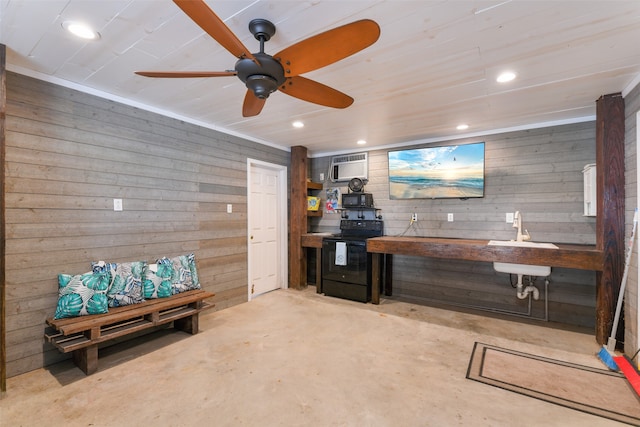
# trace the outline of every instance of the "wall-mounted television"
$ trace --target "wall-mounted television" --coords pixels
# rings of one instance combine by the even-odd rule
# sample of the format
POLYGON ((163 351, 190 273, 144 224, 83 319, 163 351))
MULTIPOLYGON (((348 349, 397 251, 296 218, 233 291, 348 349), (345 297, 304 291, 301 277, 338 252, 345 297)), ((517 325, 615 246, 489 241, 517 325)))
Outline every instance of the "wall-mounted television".
POLYGON ((458 198, 462 199, 484 197, 484 142, 477 143, 396 150, 388 152, 389 184, 389 191, 390 199, 415 199, 458 198))

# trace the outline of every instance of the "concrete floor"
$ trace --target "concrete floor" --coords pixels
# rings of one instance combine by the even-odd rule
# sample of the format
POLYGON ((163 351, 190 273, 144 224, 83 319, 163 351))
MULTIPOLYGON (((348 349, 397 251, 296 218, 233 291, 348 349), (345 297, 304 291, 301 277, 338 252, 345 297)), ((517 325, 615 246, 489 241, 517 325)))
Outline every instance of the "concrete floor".
POLYGON ((100 351, 99 372, 87 377, 69 361, 8 379, 8 391, 0 403, 0 426, 397 426, 614 426, 622 424, 465 379, 468 362, 475 341, 602 368, 595 354, 599 348, 591 334, 555 329, 542 322, 522 322, 417 305, 387 299, 377 306, 321 296, 311 287, 304 291, 279 290, 260 296, 249 303, 201 315, 200 334, 193 336, 171 330, 154 333, 152 338, 117 345, 100 351))

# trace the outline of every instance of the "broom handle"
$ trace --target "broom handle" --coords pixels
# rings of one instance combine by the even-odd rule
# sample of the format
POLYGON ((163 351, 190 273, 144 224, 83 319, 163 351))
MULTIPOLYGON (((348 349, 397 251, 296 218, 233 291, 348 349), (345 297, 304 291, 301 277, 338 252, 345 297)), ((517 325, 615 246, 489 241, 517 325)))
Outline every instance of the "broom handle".
POLYGON ((634 215, 633 221, 633 225, 631 237, 629 241, 629 245, 625 261, 625 266, 622 281, 618 298, 614 321, 611 333, 609 340, 614 342, 618 327, 618 323, 620 315, 624 294, 629 270, 630 265, 630 261, 633 249, 637 225, 638 217, 638 211, 636 208, 634 215))

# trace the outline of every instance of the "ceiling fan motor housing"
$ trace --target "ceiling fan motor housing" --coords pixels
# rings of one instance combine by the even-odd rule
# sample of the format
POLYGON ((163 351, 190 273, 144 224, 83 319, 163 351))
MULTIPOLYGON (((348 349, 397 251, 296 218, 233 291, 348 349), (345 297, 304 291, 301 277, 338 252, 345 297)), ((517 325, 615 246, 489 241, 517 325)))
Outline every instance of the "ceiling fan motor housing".
POLYGON ((244 58, 237 61, 235 67, 238 76, 255 95, 257 97, 261 99, 265 99, 281 85, 285 82, 284 70, 281 64, 270 55, 263 53, 253 53, 259 64, 250 59, 244 58))

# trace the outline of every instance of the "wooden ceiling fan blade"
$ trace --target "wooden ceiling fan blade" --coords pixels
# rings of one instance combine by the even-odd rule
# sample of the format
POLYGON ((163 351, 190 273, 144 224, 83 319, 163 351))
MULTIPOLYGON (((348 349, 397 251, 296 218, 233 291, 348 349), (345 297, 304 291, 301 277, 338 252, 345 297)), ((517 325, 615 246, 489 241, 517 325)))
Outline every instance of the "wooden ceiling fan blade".
POLYGON ((174 0, 177 6, 181 8, 192 20, 226 49, 238 58, 248 58, 257 61, 251 53, 226 25, 203 0, 174 0))
POLYGON ((345 108, 351 105, 355 101, 351 97, 335 89, 315 81, 299 76, 287 78, 284 84, 278 88, 280 91, 296 98, 306 101, 325 106, 336 108, 345 108))
POLYGON ((366 19, 353 22, 306 39, 287 48, 272 56, 280 61, 285 70, 285 77, 291 77, 324 67, 354 54, 376 42, 380 34, 380 28, 375 21, 366 19))
POLYGON ((265 105, 266 99, 262 99, 255 96, 251 90, 247 90, 244 100, 243 105, 243 117, 248 117, 257 116, 261 111, 265 105))
POLYGON ((138 71, 134 73, 146 77, 169 78, 189 78, 212 77, 216 77, 233 76, 237 75, 237 71, 222 71, 218 72, 198 71, 185 71, 169 72, 147 71, 138 71))

